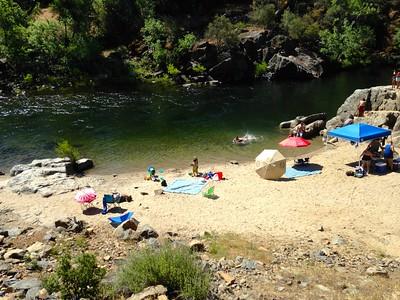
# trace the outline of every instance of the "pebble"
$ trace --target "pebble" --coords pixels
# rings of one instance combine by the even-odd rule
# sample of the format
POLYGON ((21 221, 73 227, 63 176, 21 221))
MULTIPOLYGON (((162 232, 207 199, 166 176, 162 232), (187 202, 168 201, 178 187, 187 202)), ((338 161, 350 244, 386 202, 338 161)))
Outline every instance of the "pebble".
POLYGON ((389 277, 389 275, 387 271, 383 268, 381 267, 371 266, 373 267, 369 267, 366 271, 366 274, 369 275, 374 276, 379 275, 377 276, 389 277))
POLYGON ((230 285, 234 283, 235 279, 234 277, 227 273, 226 272, 218 271, 217 274, 224 280, 227 285, 230 285))

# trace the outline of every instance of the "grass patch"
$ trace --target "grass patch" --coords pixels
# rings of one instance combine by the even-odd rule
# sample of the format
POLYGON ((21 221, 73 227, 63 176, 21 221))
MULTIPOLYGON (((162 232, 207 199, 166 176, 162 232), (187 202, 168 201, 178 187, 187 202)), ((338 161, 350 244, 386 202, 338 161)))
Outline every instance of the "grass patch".
POLYGON ((210 283, 210 275, 206 272, 202 270, 196 259, 187 247, 172 248, 169 244, 158 250, 147 249, 137 252, 131 254, 127 261, 118 272, 118 287, 126 287, 135 293, 139 292, 149 286, 160 284, 166 287, 169 293, 179 293, 179 298, 196 300, 199 299, 206 299, 210 283))
POLYGON ((268 65, 267 62, 263 61, 261 63, 257 63, 255 66, 255 75, 256 77, 260 77, 266 73, 268 69, 268 65))
POLYGON ((261 261, 267 263, 271 261, 271 256, 270 252, 266 249, 262 248, 261 245, 247 240, 237 234, 231 233, 219 235, 211 234, 207 234, 203 237, 206 239, 209 249, 210 254, 217 258, 221 258, 224 257, 229 259, 233 259, 237 256, 242 256, 253 259, 261 261))

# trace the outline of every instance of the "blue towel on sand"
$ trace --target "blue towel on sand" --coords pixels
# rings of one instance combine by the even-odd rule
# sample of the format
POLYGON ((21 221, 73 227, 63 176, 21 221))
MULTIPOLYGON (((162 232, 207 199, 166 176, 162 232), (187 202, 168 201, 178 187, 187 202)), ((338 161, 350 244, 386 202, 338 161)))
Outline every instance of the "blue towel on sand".
POLYGON ((164 189, 165 192, 176 193, 181 193, 186 194, 195 195, 201 192, 202 189, 207 182, 204 180, 193 179, 189 180, 185 179, 178 179, 174 181, 174 182, 164 189))
POLYGON ((304 167, 290 167, 286 168, 286 171, 284 175, 287 178, 294 178, 319 174, 321 173, 321 170, 316 170, 311 168, 307 168, 307 166, 302 166, 304 167))

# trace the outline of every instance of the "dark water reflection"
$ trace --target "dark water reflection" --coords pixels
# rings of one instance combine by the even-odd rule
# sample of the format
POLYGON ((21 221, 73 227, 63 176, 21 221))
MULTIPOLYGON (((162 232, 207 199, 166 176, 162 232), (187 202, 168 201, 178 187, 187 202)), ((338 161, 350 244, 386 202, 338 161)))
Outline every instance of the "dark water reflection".
MULTIPOLYGON (((65 138, 73 142, 85 156, 94 157, 97 167, 97 172, 106 173, 121 172, 146 167, 149 163, 165 168, 188 165, 193 155, 197 155, 201 162, 219 162, 233 159, 242 161, 252 159, 264 148, 276 148, 279 141, 286 136, 287 132, 279 130, 278 125, 282 120, 290 119, 296 116, 326 111, 332 117, 344 99, 356 89, 390 83, 390 70, 385 69, 376 71, 366 70, 340 74, 326 79, 302 82, 259 83, 249 86, 236 86, 187 90, 179 88, 158 88, 154 86, 141 87, 134 91, 112 92, 90 92, 75 94, 36 96, 20 98, 0 98, 0 167, 4 169, 16 163, 27 162, 35 158, 54 156, 54 148, 56 141, 65 138), (263 137, 263 141, 244 147, 232 146, 231 141, 234 136, 248 132, 263 137)), ((282 149, 283 154, 288 155, 298 154, 290 150, 282 149)), ((314 141, 313 147, 320 147, 319 139, 314 141)))

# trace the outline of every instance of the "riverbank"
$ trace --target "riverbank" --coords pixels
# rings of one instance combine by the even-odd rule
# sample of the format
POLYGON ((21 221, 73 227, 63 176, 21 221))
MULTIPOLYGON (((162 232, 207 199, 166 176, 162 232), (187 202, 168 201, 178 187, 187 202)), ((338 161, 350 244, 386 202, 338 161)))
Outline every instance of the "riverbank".
MULTIPOLYGON (((270 236, 280 239, 317 238, 320 234, 318 230, 322 225, 325 231, 352 237, 367 244, 369 248, 381 251, 391 255, 400 256, 400 239, 397 212, 400 208, 400 203, 396 200, 400 190, 398 183, 399 173, 391 173, 383 176, 373 175, 360 179, 346 176, 344 172, 352 168, 346 164, 357 161, 357 153, 350 145, 342 144, 312 156, 311 161, 322 168, 322 174, 291 180, 267 181, 260 179, 254 171, 253 163, 236 165, 224 164, 201 166, 201 170, 223 171, 226 180, 214 183, 217 200, 209 200, 200 195, 192 196, 173 194, 154 195, 154 190, 161 188, 159 184, 142 180, 145 173, 131 173, 118 176, 100 176, 105 183, 95 187, 98 195, 115 191, 132 195, 134 200, 132 203, 124 203, 121 207, 135 212, 136 218, 142 222, 151 224, 160 231, 174 231, 184 235, 201 234, 206 231, 222 233, 231 232, 250 237, 264 238, 270 236)), ((100 214, 83 215, 80 206, 73 201, 74 192, 45 199, 37 195, 21 195, 13 194, 4 187, 1 191, 2 206, 11 210, 33 224, 51 225, 57 219, 68 216, 76 216, 98 226, 109 226, 106 217, 100 214)), ((187 177, 188 170, 170 170, 165 171, 164 176, 169 184, 176 178, 187 177)), ((102 207, 97 202, 96 207, 102 207)))

